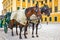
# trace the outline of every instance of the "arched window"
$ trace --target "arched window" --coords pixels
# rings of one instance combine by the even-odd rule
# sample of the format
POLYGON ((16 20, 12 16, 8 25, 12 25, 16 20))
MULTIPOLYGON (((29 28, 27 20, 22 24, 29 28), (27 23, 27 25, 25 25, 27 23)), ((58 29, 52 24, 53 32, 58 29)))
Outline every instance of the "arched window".
POLYGON ((38 0, 37 3, 38 5, 38 0))
POLYGON ((55 12, 58 12, 58 6, 55 6, 55 12))
POLYGON ((33 0, 32 0, 34 5, 34 3, 36 2, 33 0))
POLYGON ((40 20, 43 21, 43 18, 40 20))
POLYGON ((17 7, 17 10, 21 9, 19 8, 21 7, 17 7))
POLYGON ((21 0, 17 0, 19 1, 21 0))
POLYGON ((23 9, 25 9, 24 7, 23 9))
POLYGON ((52 2, 52 0, 49 1, 52 2))
POLYGON ((52 13, 52 8, 50 8, 50 12, 52 13))
POLYGON ((54 17, 54 20, 57 21, 57 17, 54 17))
POLYGON ((52 21, 52 18, 50 16, 49 21, 52 21))
POLYGON ((45 18, 45 21, 47 21, 47 18, 45 18))
POLYGON ((41 1, 41 4, 43 4, 43 1, 41 1))
POLYGON ((47 3, 47 0, 45 0, 45 3, 47 3))
POLYGON ((30 0, 28 0, 28 3, 30 3, 30 0))
POLYGON ((25 0, 22 1, 25 2, 25 0))

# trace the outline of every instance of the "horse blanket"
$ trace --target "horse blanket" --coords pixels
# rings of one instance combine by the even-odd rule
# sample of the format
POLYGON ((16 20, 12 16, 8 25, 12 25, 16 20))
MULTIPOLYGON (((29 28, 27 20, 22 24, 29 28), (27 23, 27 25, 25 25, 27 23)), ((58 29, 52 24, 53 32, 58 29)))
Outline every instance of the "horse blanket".
MULTIPOLYGON (((14 19, 18 22, 24 25, 26 25, 27 21, 27 16, 26 18, 25 11, 27 10, 23 9, 24 10, 21 9, 13 12, 12 12, 10 20, 14 19)), ((33 14, 30 18, 31 20, 31 22, 36 23, 37 23, 38 19, 37 19, 36 15, 33 14)))
POLYGON ((26 17, 25 14, 25 9, 22 10, 21 8, 20 10, 13 12, 12 12, 10 20, 14 19, 18 22, 24 25, 27 23, 26 17))
POLYGON ((37 19, 36 15, 33 14, 30 18, 31 22, 36 24, 38 21, 38 17, 37 19))

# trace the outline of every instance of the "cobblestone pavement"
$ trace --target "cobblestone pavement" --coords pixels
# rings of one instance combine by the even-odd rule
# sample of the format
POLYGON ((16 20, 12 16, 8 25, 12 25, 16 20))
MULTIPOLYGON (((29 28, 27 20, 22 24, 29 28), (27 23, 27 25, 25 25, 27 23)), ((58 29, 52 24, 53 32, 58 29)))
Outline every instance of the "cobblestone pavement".
MULTIPOLYGON (((0 28, 0 40, 60 40, 60 24, 47 24, 49 25, 45 24, 40 24, 42 25, 39 25, 38 33, 39 37, 37 38, 35 34, 34 35, 35 37, 33 39, 31 34, 32 30, 31 28, 28 28, 28 33, 27 37, 29 38, 25 39, 22 31, 22 38, 24 39, 19 39, 19 35, 16 35, 15 31, 16 32, 14 27, 14 36, 11 36, 11 31, 12 30, 8 29, 8 33, 6 34, 4 33, 4 29, 2 28, 0 28), (42 27, 39 26, 43 25, 42 26, 42 27)), ((17 30, 19 31, 19 29, 17 30)), ((20 32, 18 32, 18 33, 19 33, 20 32)))

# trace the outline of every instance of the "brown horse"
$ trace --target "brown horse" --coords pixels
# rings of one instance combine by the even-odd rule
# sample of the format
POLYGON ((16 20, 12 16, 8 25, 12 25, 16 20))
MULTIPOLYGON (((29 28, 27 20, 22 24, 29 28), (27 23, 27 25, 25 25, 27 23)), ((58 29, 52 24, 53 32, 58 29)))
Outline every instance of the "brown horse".
POLYGON ((10 20, 9 27, 8 28, 12 29, 12 36, 14 36, 13 31, 14 24, 16 27, 16 33, 18 36, 18 31, 17 30, 18 24, 20 29, 20 34, 19 38, 22 39, 21 34, 23 26, 24 28, 24 34, 25 38, 27 38, 26 35, 26 28, 28 24, 28 23, 27 21, 26 25, 24 25, 18 22, 14 19, 12 20, 10 20))
MULTIPOLYGON (((22 16, 18 16, 22 14, 22 12, 25 12, 20 10, 16 12, 13 12, 11 15, 11 17, 10 22, 8 26, 8 28, 12 29, 12 36, 14 36, 13 31, 13 27, 16 26, 16 33, 18 36, 18 31, 17 30, 18 24, 20 29, 20 34, 19 38, 22 39, 21 34, 23 26, 24 28, 24 34, 25 38, 27 38, 26 35, 26 28, 28 25, 28 21, 26 20, 26 22, 24 21, 25 22, 22 22, 26 24, 21 24, 23 23, 20 21, 23 21, 19 19, 19 17, 20 17, 22 16), (18 20, 14 19, 17 18, 20 20, 18 20), (19 12, 20 12, 20 13, 19 14, 19 12)), ((23 18, 27 19, 24 17, 23 17, 20 19, 25 19, 23 18)), ((24 15, 24 14, 23 13, 23 15, 24 15)))
POLYGON ((31 23, 33 24, 33 27, 32 27, 32 37, 34 37, 33 33, 34 34, 34 25, 35 23, 34 22, 31 22, 30 18, 34 14, 37 18, 38 21, 37 21, 37 24, 36 24, 36 35, 38 37, 38 33, 37 32, 38 31, 38 26, 40 22, 40 19, 42 18, 42 15, 41 14, 43 14, 43 12, 47 15, 49 16, 48 14, 51 14, 49 13, 49 10, 47 10, 48 9, 47 7, 44 8, 43 6, 41 9, 37 6, 36 7, 30 7, 30 8, 28 8, 25 10, 25 14, 27 18, 27 21, 26 24, 24 25, 16 21, 15 19, 12 19, 12 20, 11 19, 9 24, 9 28, 11 28, 12 29, 12 37, 14 34, 13 34, 13 27, 14 27, 14 25, 16 26, 16 33, 18 36, 17 27, 19 25, 19 28, 20 28, 20 36, 19 37, 21 39, 23 38, 21 36, 22 29, 24 27, 24 36, 26 38, 28 37, 26 36, 26 31, 27 31, 28 23, 30 22, 31 23), (42 9, 44 9, 43 11, 42 9), (46 11, 45 10, 46 10, 46 11), (16 24, 16 25, 15 25, 16 24))
MULTIPOLYGON (((38 37, 38 31, 37 33, 38 29, 38 26, 40 22, 40 19, 42 19, 42 14, 45 13, 45 15, 50 16, 50 11, 48 6, 46 5, 44 5, 44 6, 40 8, 36 5, 36 7, 31 7, 26 9, 26 13, 25 13, 28 21, 33 24, 31 25, 33 26, 32 29, 32 36, 34 39, 34 34, 33 36, 34 32, 34 24, 35 24, 33 21, 32 23, 32 20, 34 21, 33 18, 31 21, 31 19, 29 18, 34 14, 37 18, 38 22, 37 20, 36 25, 36 37, 38 37)), ((27 30, 27 29, 26 28, 26 30, 27 30)))
MULTIPOLYGON (((26 31, 27 31, 28 23, 29 23, 29 17, 32 16, 33 14, 36 15, 37 18, 39 18, 41 16, 41 14, 39 10, 41 10, 39 8, 37 10, 38 11, 38 14, 36 14, 37 12, 36 12, 36 7, 30 7, 30 8, 28 8, 25 10, 25 14, 26 14, 27 20, 26 24, 24 25, 16 21, 16 19, 12 19, 12 20, 11 19, 9 24, 9 28, 11 28, 12 29, 12 37, 14 34, 13 34, 13 27, 14 27, 14 24, 16 26, 16 33, 18 36, 17 28, 19 24, 19 28, 20 28, 20 36, 19 37, 21 39, 23 38, 21 36, 22 29, 24 27, 24 36, 26 38, 28 37, 26 36, 26 31), (28 11, 27 10, 28 10, 28 11), (27 12, 26 11, 27 11, 27 12)), ((33 23, 33 27, 32 28, 34 28, 34 23, 33 23)), ((33 31, 32 31, 32 34, 33 34, 33 31)), ((37 34, 37 31, 36 34, 37 34)), ((39 23, 39 22, 38 22, 39 23)), ((38 24, 37 24, 38 25, 38 24)), ((33 29, 34 30, 34 29, 33 29)), ((36 29, 37 30, 37 29, 36 29)))

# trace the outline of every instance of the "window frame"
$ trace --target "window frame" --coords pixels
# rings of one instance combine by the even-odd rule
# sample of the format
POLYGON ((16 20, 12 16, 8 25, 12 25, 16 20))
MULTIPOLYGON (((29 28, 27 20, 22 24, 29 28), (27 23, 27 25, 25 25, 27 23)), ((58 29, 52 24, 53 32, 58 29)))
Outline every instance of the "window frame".
POLYGON ((52 21, 52 17, 49 17, 49 21, 51 22, 52 21))
POLYGON ((19 8, 21 7, 17 7, 17 10, 21 9, 19 8))
POLYGON ((52 6, 50 9, 50 13, 52 13, 52 6))
POLYGON ((47 3, 47 0, 45 0, 45 3, 47 3))
POLYGON ((41 4, 43 4, 43 1, 41 1, 41 4))
POLYGON ((55 22, 57 22, 57 16, 55 16, 54 19, 55 22))
POLYGON ((22 1, 25 2, 25 0, 22 1))
POLYGON ((58 6, 55 6, 55 12, 58 12, 58 6))
POLYGON ((45 16, 45 21, 47 21, 47 18, 45 16))
POLYGON ((30 3, 30 0, 28 0, 28 3, 30 3))
POLYGON ((52 0, 48 0, 51 2, 52 2, 52 0))
POLYGON ((34 2, 36 1, 32 0, 33 4, 36 3, 34 2))

